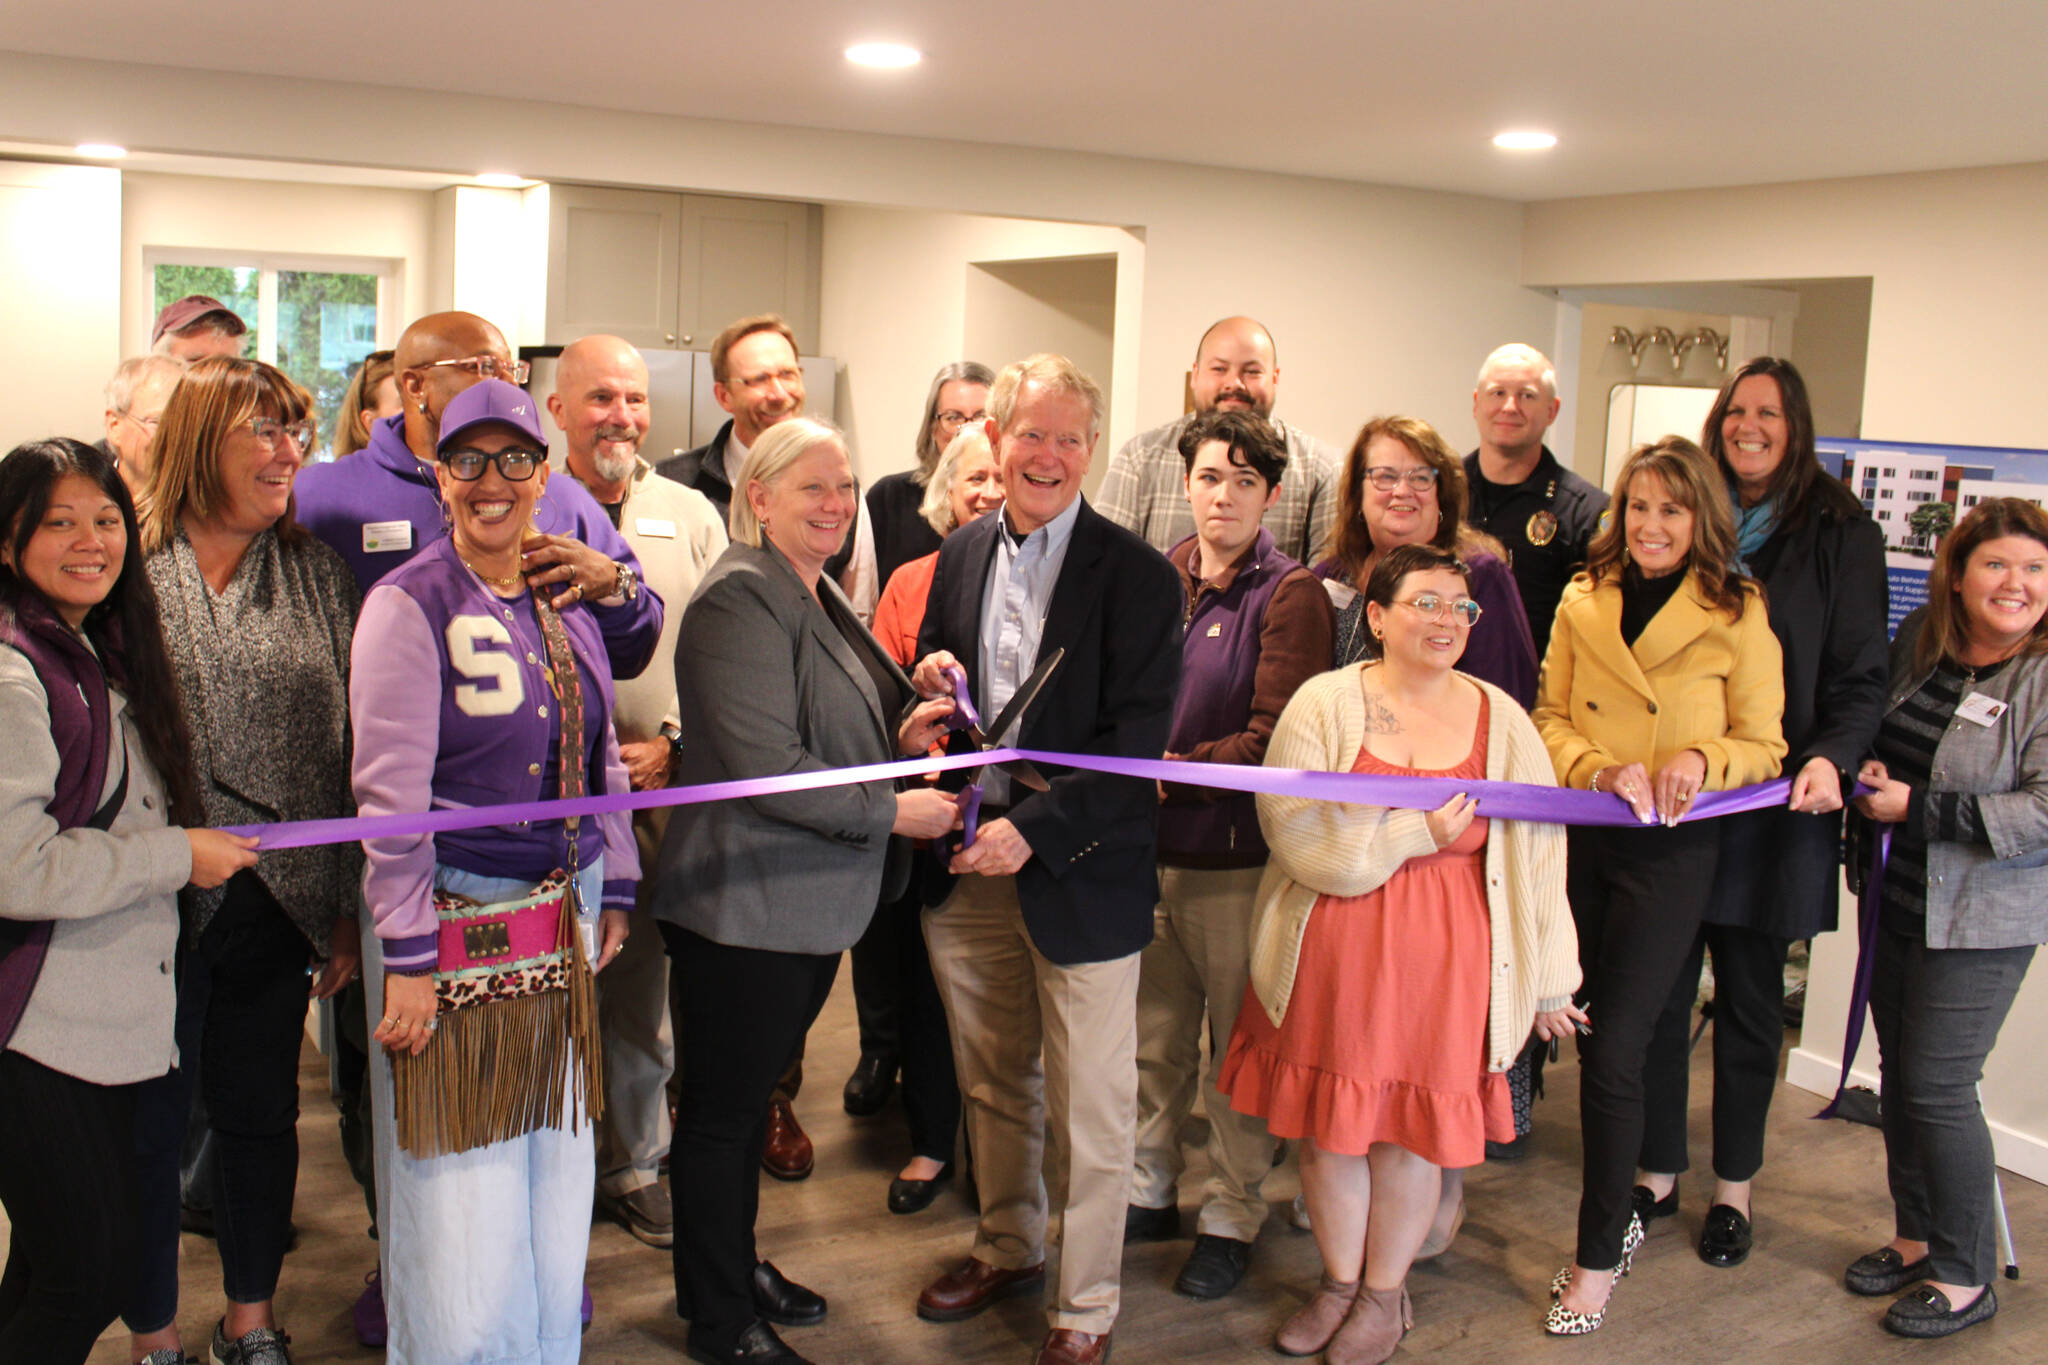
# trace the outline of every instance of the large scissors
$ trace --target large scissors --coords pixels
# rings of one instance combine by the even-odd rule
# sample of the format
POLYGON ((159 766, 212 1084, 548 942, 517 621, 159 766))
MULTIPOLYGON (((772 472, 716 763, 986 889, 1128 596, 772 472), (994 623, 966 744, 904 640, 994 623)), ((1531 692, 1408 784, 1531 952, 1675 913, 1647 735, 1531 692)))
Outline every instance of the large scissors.
MULTIPOLYGON (((953 686, 954 710, 947 718, 948 728, 965 733, 978 750, 989 751, 998 748, 1041 692, 1064 658, 1062 646, 1039 660, 1033 671, 999 712, 985 733, 980 726, 980 717, 972 702, 964 669, 954 664, 945 670, 953 686)), ((984 768, 975 768, 960 798, 962 850, 974 844, 983 789, 980 778, 984 768)), ((1032 764, 1020 758, 995 765, 1025 786, 1040 793, 1049 790, 1049 784, 1032 764)))

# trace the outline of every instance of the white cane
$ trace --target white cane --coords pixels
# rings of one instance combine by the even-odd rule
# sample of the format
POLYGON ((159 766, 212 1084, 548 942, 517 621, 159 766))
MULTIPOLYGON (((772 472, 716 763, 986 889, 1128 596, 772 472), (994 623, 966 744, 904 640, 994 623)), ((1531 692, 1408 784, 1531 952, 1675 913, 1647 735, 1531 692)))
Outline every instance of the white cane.
MULTIPOLYGON (((2004 1265, 2005 1278, 2017 1281, 2019 1273, 2002 1186, 2002 1180, 1994 1159, 1994 1201, 1995 1221, 1999 1257, 2004 1265)), ((1981 1081, 1976 1088, 1981 1112, 1982 1108, 1981 1081)))

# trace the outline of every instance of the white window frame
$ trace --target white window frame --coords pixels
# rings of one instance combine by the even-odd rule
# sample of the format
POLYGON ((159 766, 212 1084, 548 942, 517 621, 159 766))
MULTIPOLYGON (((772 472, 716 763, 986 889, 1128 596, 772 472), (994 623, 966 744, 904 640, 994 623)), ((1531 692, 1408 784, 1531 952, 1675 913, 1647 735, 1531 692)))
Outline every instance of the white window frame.
POLYGON ((149 282, 150 315, 155 313, 155 270, 162 264, 256 269, 258 273, 258 352, 250 358, 277 364, 279 272, 286 271, 369 274, 377 278, 376 349, 391 349, 399 330, 397 315, 401 290, 396 287, 402 261, 383 257, 362 257, 296 253, 266 253, 214 248, 146 246, 142 255, 149 282))

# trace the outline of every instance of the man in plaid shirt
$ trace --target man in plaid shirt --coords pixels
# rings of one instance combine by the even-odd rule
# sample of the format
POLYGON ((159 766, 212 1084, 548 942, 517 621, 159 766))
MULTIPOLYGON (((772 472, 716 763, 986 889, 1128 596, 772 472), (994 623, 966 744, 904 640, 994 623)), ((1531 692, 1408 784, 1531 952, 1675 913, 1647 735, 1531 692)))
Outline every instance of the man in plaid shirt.
POLYGON ((1307 566, 1321 559, 1337 507, 1338 454, 1320 440, 1271 416, 1279 377, 1275 345, 1269 331, 1254 319, 1239 316, 1219 320, 1203 334, 1189 378, 1195 412, 1131 438, 1110 462, 1092 505, 1106 518, 1140 535, 1162 552, 1195 533, 1185 489, 1185 468, 1177 445, 1181 434, 1196 417, 1220 409, 1250 411, 1269 421, 1285 443, 1288 457, 1277 502, 1263 520, 1281 552, 1307 566))

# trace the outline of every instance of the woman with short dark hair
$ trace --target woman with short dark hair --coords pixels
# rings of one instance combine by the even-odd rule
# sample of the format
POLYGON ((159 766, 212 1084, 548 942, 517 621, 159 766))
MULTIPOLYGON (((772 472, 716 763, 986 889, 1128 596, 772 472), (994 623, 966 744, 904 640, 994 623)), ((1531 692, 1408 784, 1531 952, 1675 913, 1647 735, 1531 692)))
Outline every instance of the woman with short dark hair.
POLYGON ((81 1364, 120 1307, 135 1249, 134 1120, 138 1090, 175 1065, 173 963, 180 924, 173 894, 184 885, 210 889, 255 862, 253 841, 207 829, 191 776, 190 743, 136 536, 134 509, 113 460, 83 443, 61 438, 24 444, 0 460, 0 849, 0 1072, 0 1196, 10 1227, 7 1267, 0 1281, 0 1365, 81 1364))

